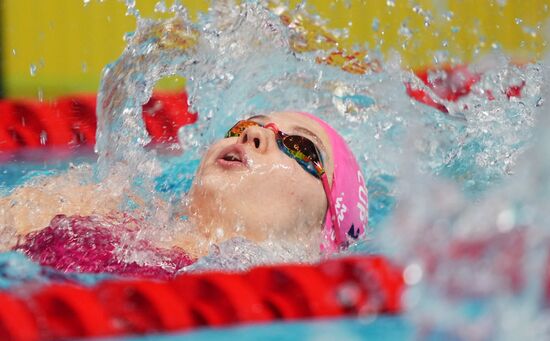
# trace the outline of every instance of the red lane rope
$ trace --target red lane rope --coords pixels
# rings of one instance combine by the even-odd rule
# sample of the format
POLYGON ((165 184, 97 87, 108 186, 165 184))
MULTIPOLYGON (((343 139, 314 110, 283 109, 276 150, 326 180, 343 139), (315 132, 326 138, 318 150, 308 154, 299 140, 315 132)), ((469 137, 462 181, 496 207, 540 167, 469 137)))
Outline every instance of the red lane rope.
POLYGON ((7 293, 0 292, 0 320, 0 340, 39 340, 40 336, 35 317, 27 305, 22 300, 7 293))
POLYGON ((227 326, 236 324, 311 318, 321 318, 341 316, 354 316, 377 313, 398 313, 401 309, 401 296, 405 286, 402 277, 402 270, 383 258, 376 256, 358 256, 349 258, 331 260, 315 265, 297 265, 261 266, 244 273, 229 273, 217 272, 181 275, 173 280, 162 282, 150 280, 115 280, 105 281, 93 287, 80 286, 73 284, 53 284, 31 289, 29 294, 20 289, 14 292, 0 292, 0 339, 5 340, 21 341, 47 340, 183 331, 205 326, 227 326))
MULTIPOLYGON (((84 95, 82 96, 63 97, 53 102, 40 102, 25 100, 0 100, 0 152, 15 152, 21 148, 37 148, 50 147, 61 148, 85 146, 91 146, 95 145, 96 123, 96 95, 84 95)), ((187 95, 183 93, 173 94, 162 93, 153 95, 149 102, 143 106, 143 117, 146 128, 152 139, 152 144, 177 142, 177 131, 182 126, 196 121, 197 115, 189 112, 187 101, 187 95)))
MULTIPOLYGON (((448 113, 448 108, 437 99, 454 102, 471 93, 472 88, 481 78, 482 74, 472 72, 467 65, 459 65, 452 67, 448 65, 438 68, 429 68, 415 72, 416 76, 429 88, 431 89, 436 98, 429 95, 425 90, 417 88, 409 82, 405 84, 407 94, 412 98, 445 113, 448 113)), ((505 93, 508 98, 515 97, 521 97, 521 92, 526 82, 523 82, 519 85, 510 86, 505 93)), ((487 99, 494 100, 495 98, 491 91, 487 89, 486 93, 487 99)))
POLYGON ((87 96, 83 96, 63 97, 50 104, 57 115, 64 118, 67 122, 64 126, 67 135, 71 136, 71 145, 75 146, 84 145, 88 145, 92 146, 95 144, 96 122, 96 97, 91 95, 87 96))
MULTIPOLYGON (((0 152, 15 152, 21 148, 93 146, 95 142, 96 118, 96 95, 64 97, 52 102, 39 102, 15 100, 0 101, 0 152)), ((407 93, 411 98, 447 113, 447 108, 438 100, 455 101, 469 94, 472 88, 480 79, 481 75, 470 71, 467 66, 460 65, 453 67, 447 66, 437 69, 427 69, 416 72, 417 77, 434 92, 435 98, 422 89, 417 88, 410 83, 405 84, 407 93)), ((181 126, 195 122, 197 118, 196 114, 190 113, 185 93, 176 94, 156 93, 147 104, 143 105, 143 117, 147 131, 152 138, 152 144, 177 142, 177 131, 181 126)), ((513 86, 506 90, 506 97, 520 97, 524 84, 513 86)), ((488 99, 494 99, 493 93, 486 91, 488 99)))

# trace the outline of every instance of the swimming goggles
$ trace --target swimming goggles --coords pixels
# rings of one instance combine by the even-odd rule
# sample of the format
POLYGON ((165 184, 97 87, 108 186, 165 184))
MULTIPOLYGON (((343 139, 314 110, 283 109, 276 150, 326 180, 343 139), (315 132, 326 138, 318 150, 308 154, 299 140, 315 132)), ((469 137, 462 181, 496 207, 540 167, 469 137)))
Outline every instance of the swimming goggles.
POLYGON ((312 141, 304 136, 296 135, 288 135, 279 130, 277 126, 273 123, 269 123, 265 126, 250 120, 241 120, 234 125, 226 134, 225 137, 239 137, 248 127, 257 126, 272 130, 275 134, 276 139, 279 149, 287 155, 297 161, 307 172, 320 179, 325 172, 323 165, 321 154, 318 149, 312 141))
POLYGON ((279 149, 287 155, 298 162, 307 172, 320 179, 322 183, 328 203, 328 208, 331 214, 334 226, 339 232, 339 222, 336 214, 334 202, 332 198, 331 192, 327 175, 323 166, 323 162, 321 154, 313 142, 307 138, 299 135, 290 135, 280 131, 274 123, 270 123, 263 125, 251 120, 242 120, 238 122, 226 133, 225 137, 238 137, 249 127, 256 126, 272 130, 275 134, 276 139, 279 149))

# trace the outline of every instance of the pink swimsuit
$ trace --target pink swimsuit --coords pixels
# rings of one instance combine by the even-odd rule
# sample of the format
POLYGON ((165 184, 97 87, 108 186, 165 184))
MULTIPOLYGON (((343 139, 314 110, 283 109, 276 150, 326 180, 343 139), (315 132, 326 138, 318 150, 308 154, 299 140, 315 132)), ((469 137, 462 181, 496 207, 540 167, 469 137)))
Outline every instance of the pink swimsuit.
POLYGON ((30 233, 13 249, 22 251, 32 260, 44 266, 49 266, 55 269, 66 272, 109 273, 126 276, 166 279, 173 277, 178 271, 186 266, 193 264, 195 260, 188 256, 182 249, 175 247, 169 249, 153 246, 150 241, 139 238, 138 223, 134 218, 125 215, 120 218, 93 216, 70 216, 58 215, 53 219, 48 227, 39 231, 30 233))

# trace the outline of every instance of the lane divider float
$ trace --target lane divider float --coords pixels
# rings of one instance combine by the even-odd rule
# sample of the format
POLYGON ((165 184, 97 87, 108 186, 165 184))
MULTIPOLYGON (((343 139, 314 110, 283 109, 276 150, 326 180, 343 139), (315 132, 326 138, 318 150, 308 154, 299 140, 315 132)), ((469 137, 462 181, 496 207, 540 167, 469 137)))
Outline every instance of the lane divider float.
POLYGON ((236 273, 224 272, 210 272, 194 274, 184 274, 167 281, 117 279, 107 280, 90 287, 69 283, 57 283, 39 286, 19 287, 15 290, 0 292, 0 339, 18 341, 49 340, 108 336, 137 335, 155 332, 166 332, 187 331, 202 327, 220 327, 246 323, 259 323, 273 321, 381 314, 395 314, 401 311, 401 296, 405 287, 401 269, 381 256, 356 256, 325 261, 315 265, 291 264, 257 267, 245 272, 236 273))

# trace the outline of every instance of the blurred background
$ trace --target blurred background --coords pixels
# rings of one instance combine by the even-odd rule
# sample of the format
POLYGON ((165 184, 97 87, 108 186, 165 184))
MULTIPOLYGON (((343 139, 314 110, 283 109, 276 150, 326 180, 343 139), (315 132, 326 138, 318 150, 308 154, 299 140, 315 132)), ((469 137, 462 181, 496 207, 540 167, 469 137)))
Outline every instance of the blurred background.
MULTIPOLYGON (((494 51, 503 51, 517 63, 532 61, 541 57, 546 49, 544 28, 549 18, 549 0, 438 0, 342 0, 338 1, 308 0, 304 6, 326 20, 326 28, 342 30, 341 44, 346 48, 359 48, 386 57, 396 51, 403 67, 417 69, 444 63, 456 64, 472 62, 494 51)), ((98 89, 101 71, 105 65, 116 60, 125 47, 124 34, 135 30, 136 18, 128 14, 126 2, 118 0, 1 0, 1 74, 0 93, 3 98, 51 99, 63 95, 79 93, 95 93, 98 89)), ((136 6, 143 17, 158 17, 165 15, 154 11, 159 0, 135 0, 136 6)), ((209 1, 181 1, 195 20, 198 13, 208 8, 209 1)), ((183 80, 171 79, 159 85, 164 89, 182 87, 183 80)), ((290 6, 304 5, 302 1, 290 1, 290 6)))

